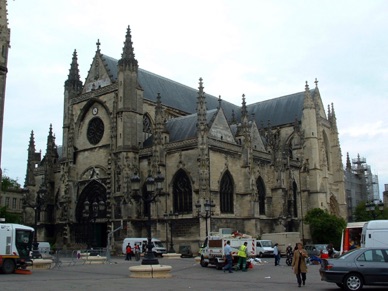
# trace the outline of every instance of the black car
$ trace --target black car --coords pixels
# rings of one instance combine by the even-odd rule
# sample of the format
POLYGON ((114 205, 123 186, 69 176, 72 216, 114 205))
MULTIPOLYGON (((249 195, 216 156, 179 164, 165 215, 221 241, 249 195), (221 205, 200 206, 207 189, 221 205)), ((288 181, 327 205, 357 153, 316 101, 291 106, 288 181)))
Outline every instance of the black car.
POLYGON ((352 250, 335 259, 322 259, 320 271, 321 280, 324 281, 335 283, 342 289, 355 291, 362 289, 363 285, 388 286, 388 248, 363 248, 352 250))

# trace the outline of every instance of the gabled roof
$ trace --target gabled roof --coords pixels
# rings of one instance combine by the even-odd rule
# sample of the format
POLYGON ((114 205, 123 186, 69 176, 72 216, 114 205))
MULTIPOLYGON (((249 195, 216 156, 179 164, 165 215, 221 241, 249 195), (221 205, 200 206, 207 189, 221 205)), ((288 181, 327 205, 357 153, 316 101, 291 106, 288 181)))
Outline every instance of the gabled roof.
MULTIPOLYGON (((301 92, 276 98, 255 103, 247 106, 248 110, 250 114, 254 113, 256 122, 259 127, 264 126, 266 128, 269 120, 272 126, 277 126, 285 124, 289 124, 294 122, 296 118, 300 121, 302 117, 303 107, 305 92, 301 92)), ((311 89, 310 93, 313 98, 315 89, 311 89)))
MULTIPOLYGON (((197 134, 197 113, 189 115, 168 120, 166 124, 166 128, 169 133, 169 138, 170 142, 182 140, 186 140, 191 138, 195 138, 197 134)), ((207 124, 209 125, 214 115, 217 111, 217 109, 207 111, 206 116, 207 124)))
MULTIPOLYGON (((192 114, 196 113, 198 90, 145 70, 140 68, 138 70, 138 80, 144 91, 144 98, 151 101, 156 102, 157 93, 160 93, 162 104, 192 114)), ((305 91, 297 93, 267 100, 248 105, 247 108, 249 115, 254 114, 257 125, 267 127, 268 121, 274 126, 293 123, 296 119, 301 120, 302 116, 304 97, 305 91)), ((223 99, 221 105, 229 122, 232 115, 234 109, 235 118, 239 121, 241 112, 241 107, 226 101, 223 99)), ((105 64, 111 75, 112 81, 117 82, 118 64, 118 60, 102 54, 105 64)), ((216 109, 219 105, 218 98, 214 96, 206 94, 207 110, 216 109)), ((313 99, 315 89, 309 90, 313 99)), ((183 123, 178 126, 183 126, 183 123)))
MULTIPOLYGON (((143 69, 139 68, 138 71, 138 80, 141 86, 144 90, 144 98, 151 101, 156 102, 157 93, 160 93, 163 105, 178 109, 187 113, 196 113, 196 103, 198 95, 198 90, 192 88, 143 69)), ((112 75, 112 81, 117 82, 118 66, 118 60, 105 55, 103 57, 106 66, 112 75)), ((222 107, 226 115, 230 117, 233 109, 236 113, 239 112, 239 107, 222 99, 222 107)), ((205 94, 207 105, 207 109, 216 109, 219 105, 218 98, 209 94, 205 94)))

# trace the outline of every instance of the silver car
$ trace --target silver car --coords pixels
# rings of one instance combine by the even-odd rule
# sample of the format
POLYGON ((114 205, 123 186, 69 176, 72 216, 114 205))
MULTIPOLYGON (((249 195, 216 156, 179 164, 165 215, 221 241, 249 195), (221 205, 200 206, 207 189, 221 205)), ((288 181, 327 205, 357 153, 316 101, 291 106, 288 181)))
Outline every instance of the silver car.
POLYGON ((322 259, 320 271, 321 280, 334 283, 342 289, 354 291, 362 289, 363 285, 388 286, 388 248, 363 248, 352 250, 335 259, 322 259))

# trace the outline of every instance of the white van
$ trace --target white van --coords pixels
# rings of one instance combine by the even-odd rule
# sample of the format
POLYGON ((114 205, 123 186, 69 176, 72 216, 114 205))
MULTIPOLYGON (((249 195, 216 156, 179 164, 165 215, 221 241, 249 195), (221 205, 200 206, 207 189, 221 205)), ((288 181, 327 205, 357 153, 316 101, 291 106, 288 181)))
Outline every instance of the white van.
MULTIPOLYGON (((143 252, 147 251, 147 238, 126 238, 123 240, 122 249, 122 253, 126 255, 126 247, 129 242, 130 244, 132 249, 134 249, 135 244, 138 244, 140 248, 140 251, 143 252)), ((165 248, 160 240, 152 237, 151 242, 153 246, 152 250, 156 256, 161 256, 166 253, 166 248, 165 248)))
POLYGON ((364 224, 363 229, 362 227, 361 242, 361 247, 388 247, 388 220, 373 220, 364 224))
POLYGON ((256 240, 256 256, 261 257, 268 257, 273 256, 274 249, 273 249, 271 240, 256 240))
POLYGON ((47 242, 37 242, 39 243, 38 248, 40 254, 43 255, 50 255, 51 253, 51 247, 49 243, 47 242))

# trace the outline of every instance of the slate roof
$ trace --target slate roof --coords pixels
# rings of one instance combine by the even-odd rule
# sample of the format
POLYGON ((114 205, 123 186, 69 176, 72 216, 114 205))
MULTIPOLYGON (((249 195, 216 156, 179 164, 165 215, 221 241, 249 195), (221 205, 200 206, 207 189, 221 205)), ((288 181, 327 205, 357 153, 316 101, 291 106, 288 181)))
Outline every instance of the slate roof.
MULTIPOLYGON (((167 121, 166 126, 167 131, 168 129, 170 141, 187 140, 185 139, 195 138, 197 134, 197 130, 196 126, 197 122, 197 113, 191 115, 175 118, 167 121)), ((209 125, 212 118, 217 111, 217 109, 207 110, 206 116, 207 124, 209 125)))
MULTIPOLYGON (((179 134, 177 133, 176 137, 169 139, 175 140, 183 134, 188 135, 193 133, 191 129, 195 129, 196 119, 196 113, 198 90, 140 68, 138 70, 138 80, 144 91, 144 98, 151 101, 156 102, 157 93, 160 93, 163 105, 178 109, 189 114, 194 114, 176 119, 181 122, 169 121, 170 131, 174 122, 174 126, 186 132, 179 134)), ((293 123, 296 119, 301 120, 303 107, 304 91, 296 93, 247 105, 249 115, 254 114, 257 125, 267 127, 269 119, 272 126, 276 126, 293 123)), ((232 112, 234 109, 235 118, 239 121, 241 113, 241 107, 226 101, 223 99, 221 105, 228 121, 231 120, 232 112)), ((105 55, 101 55, 104 61, 113 82, 117 81, 118 67, 118 60, 105 55)), ((208 110, 216 109, 219 105, 218 98, 209 94, 205 94, 208 110)), ((313 98, 315 89, 310 89, 313 98)))
MULTIPOLYGON (((263 126, 267 127, 269 119, 272 126, 277 126, 285 124, 289 124, 294 122, 296 118, 300 121, 302 117, 303 106, 305 93, 304 91, 293 94, 280 97, 251 104, 247 106, 247 109, 250 114, 254 113, 256 122, 259 128, 263 126)), ((310 93, 313 99, 315 89, 310 89, 310 93)))
MULTIPOLYGON (((140 68, 138 70, 138 80, 144 91, 144 98, 151 101, 156 102, 157 93, 160 93, 163 105, 178 109, 189 114, 196 113, 197 104, 198 90, 161 76, 140 68)), ((107 68, 111 74, 112 81, 117 82, 118 66, 118 60, 102 54, 102 57, 106 63, 107 68)), ((233 109, 235 111, 235 115, 238 115, 240 111, 240 107, 224 100, 223 99, 221 104, 226 116, 231 117, 233 109)), ((219 105, 218 98, 209 94, 205 94, 207 106, 207 110, 216 109, 219 105)))

